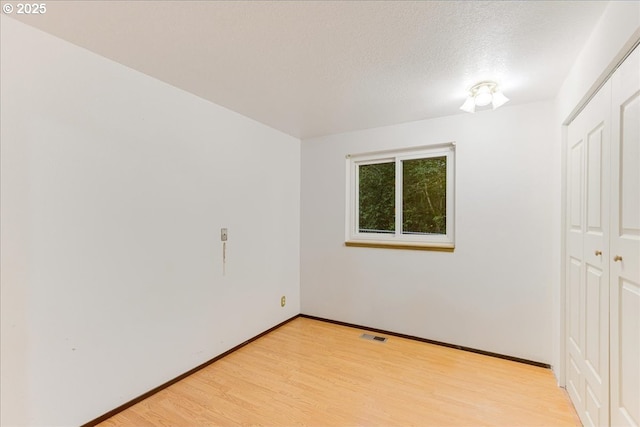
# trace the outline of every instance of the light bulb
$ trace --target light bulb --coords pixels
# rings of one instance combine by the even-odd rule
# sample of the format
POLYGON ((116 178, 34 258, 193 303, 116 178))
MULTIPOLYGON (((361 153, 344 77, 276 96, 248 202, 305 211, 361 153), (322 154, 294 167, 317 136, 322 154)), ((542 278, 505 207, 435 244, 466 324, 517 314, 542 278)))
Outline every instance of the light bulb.
POLYGON ((490 88, 486 85, 484 85, 479 87, 475 96, 475 102, 476 106, 484 107, 492 102, 492 96, 490 88))

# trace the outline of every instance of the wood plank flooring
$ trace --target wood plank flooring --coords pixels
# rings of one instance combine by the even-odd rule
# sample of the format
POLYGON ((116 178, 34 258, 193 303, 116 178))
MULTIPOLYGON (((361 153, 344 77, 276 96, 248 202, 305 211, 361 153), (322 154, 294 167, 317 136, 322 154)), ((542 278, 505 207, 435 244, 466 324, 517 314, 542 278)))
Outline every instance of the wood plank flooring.
POLYGON ((386 343, 361 339, 362 330, 304 318, 297 318, 198 372, 101 423, 101 427, 126 426, 348 426, 358 425, 375 426, 580 426, 579 421, 563 389, 558 388, 550 370, 482 355, 391 336, 386 343))

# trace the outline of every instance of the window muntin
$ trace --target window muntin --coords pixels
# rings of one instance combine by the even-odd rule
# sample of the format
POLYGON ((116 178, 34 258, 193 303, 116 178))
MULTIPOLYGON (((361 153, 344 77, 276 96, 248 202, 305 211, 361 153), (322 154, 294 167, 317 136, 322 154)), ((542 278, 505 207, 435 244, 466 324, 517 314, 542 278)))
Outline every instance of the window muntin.
POLYGON ((454 212, 454 143, 403 150, 354 155, 348 156, 347 163, 348 172, 347 207, 347 243, 368 242, 390 244, 396 243, 447 248, 453 248, 454 212))

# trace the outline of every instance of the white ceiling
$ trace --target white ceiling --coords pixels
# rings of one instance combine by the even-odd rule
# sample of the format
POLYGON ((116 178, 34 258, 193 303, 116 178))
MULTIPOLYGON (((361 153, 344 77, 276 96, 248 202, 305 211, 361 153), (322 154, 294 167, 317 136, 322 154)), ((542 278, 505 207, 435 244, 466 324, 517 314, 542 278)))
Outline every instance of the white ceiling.
POLYGON ((553 98, 605 7, 607 2, 591 1, 48 1, 46 15, 20 17, 21 21, 294 136, 302 138, 399 123, 459 113, 468 87, 481 80, 497 80, 513 105, 553 98))

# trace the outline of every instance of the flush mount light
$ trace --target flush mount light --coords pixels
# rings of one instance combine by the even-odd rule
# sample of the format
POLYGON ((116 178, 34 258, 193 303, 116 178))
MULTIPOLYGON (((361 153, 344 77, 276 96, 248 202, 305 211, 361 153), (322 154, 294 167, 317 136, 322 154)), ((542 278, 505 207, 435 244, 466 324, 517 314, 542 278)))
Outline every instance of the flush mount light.
POLYGON ((476 107, 483 107, 492 104, 492 108, 495 109, 505 104, 509 99, 499 90, 497 84, 494 82, 488 81, 484 81, 472 86, 469 90, 469 95, 464 104, 460 108, 461 110, 472 113, 475 112, 476 107))

